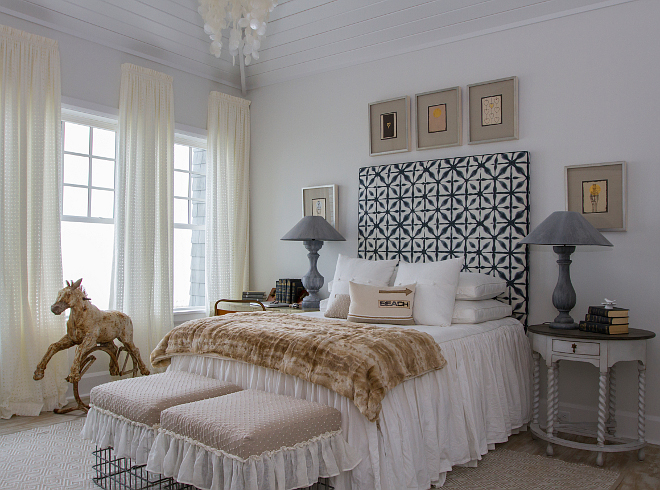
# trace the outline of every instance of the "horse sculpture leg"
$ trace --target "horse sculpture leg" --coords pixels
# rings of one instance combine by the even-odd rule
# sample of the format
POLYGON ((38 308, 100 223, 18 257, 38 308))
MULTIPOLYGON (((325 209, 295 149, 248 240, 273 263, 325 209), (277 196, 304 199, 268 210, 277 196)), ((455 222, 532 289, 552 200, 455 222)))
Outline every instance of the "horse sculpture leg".
POLYGON ((71 340, 67 334, 58 341, 51 344, 48 349, 46 353, 36 368, 33 377, 34 380, 41 380, 44 376, 44 372, 48 363, 53 356, 53 355, 62 350, 65 350, 75 345, 75 343, 71 340))
POLYGON ((138 367, 142 375, 149 375, 150 373, 149 369, 146 367, 141 358, 139 350, 132 340, 132 327, 130 333, 126 332, 116 338, 121 341, 128 351, 133 354, 138 363, 138 367))
POLYGON ((88 334, 76 348, 74 359, 71 368, 70 373, 66 380, 71 383, 74 383, 80 380, 82 376, 80 372, 85 353, 97 345, 97 338, 88 334))

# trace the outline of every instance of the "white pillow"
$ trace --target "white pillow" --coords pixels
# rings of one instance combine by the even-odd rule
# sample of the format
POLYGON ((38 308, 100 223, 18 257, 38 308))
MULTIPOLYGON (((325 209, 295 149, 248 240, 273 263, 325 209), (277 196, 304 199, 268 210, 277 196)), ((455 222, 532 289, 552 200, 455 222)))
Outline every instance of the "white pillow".
MULTIPOLYGON (((350 304, 347 319, 353 322, 410 325, 414 324, 413 314, 415 293, 415 283, 398 286, 373 286, 350 282, 349 286, 350 294, 350 304)), ((339 298, 335 303, 339 303, 339 298)))
POLYGON ((507 284, 505 280, 498 277, 494 277, 490 275, 481 273, 460 272, 458 286, 456 296, 456 300, 480 300, 493 298, 506 291, 507 284))
POLYGON ((510 316, 512 313, 512 306, 493 299, 472 301, 457 300, 455 303, 452 320, 452 323, 463 324, 472 324, 485 322, 491 320, 496 320, 510 316))
POLYGON ((332 292, 330 295, 327 309, 331 308, 334 300, 338 295, 349 295, 349 282, 353 281, 357 283, 378 286, 389 286, 397 260, 392 260, 372 261, 364 259, 352 258, 339 254, 332 284, 332 292))
POLYGON ((332 303, 331 303, 328 308, 325 304, 324 312, 324 316, 330 318, 334 318, 347 319, 349 311, 350 303, 350 295, 346 294, 347 295, 342 294, 335 296, 332 303))
POLYGON ((425 263, 410 263, 400 262, 395 282, 395 286, 412 283, 417 283, 415 304, 413 314, 416 323, 424 325, 449 326, 451 322, 459 276, 463 263, 463 258, 425 263))

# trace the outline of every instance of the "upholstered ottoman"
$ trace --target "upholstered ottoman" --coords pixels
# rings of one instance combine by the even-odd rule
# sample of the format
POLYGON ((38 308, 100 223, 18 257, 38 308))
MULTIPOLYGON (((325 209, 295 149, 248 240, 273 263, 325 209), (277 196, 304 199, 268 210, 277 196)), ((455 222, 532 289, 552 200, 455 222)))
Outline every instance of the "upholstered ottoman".
POLYGON ((207 490, 285 490, 308 487, 322 478, 331 477, 352 469, 361 461, 356 452, 344 441, 341 429, 341 415, 338 410, 317 403, 255 390, 246 390, 225 396, 172 407, 162 412, 160 426, 147 463, 147 471, 160 473, 177 481, 207 490))
POLYGON ((230 383, 190 373, 173 371, 159 374, 110 382, 93 388, 90 394, 90 407, 82 433, 83 438, 92 441, 100 448, 112 447, 116 458, 130 458, 136 464, 145 464, 152 444, 156 435, 162 411, 173 406, 241 391, 240 387, 230 383))

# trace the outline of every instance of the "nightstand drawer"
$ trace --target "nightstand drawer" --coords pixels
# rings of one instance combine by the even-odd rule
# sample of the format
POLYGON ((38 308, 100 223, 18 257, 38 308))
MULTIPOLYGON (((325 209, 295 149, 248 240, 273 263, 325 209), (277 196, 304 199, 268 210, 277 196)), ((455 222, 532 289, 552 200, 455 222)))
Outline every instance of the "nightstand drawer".
POLYGON ((568 341, 553 339, 552 348, 553 352, 596 356, 600 355, 600 344, 595 342, 568 341))

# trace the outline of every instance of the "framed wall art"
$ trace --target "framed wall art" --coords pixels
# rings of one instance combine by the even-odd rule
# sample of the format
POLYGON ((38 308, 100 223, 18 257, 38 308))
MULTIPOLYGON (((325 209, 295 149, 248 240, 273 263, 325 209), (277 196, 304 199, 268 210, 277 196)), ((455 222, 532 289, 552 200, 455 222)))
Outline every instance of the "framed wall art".
POLYGON ((460 86, 447 89, 424 93, 416 95, 417 139, 417 149, 421 150, 457 146, 462 144, 461 90, 460 86))
POLYGON ((401 152, 410 151, 410 96, 382 101, 369 104, 370 146, 370 156, 389 154, 401 152))
POLYGON ((477 144, 518 139, 518 77, 511 77, 469 85, 468 88, 469 110, 469 144, 477 144))
POLYGON ((337 190, 337 184, 312 187, 308 187, 302 188, 303 217, 308 216, 320 216, 327 220, 336 230, 337 226, 337 215, 338 211, 337 190))
POLYGON ((626 162, 605 163, 569 166, 565 166, 565 182, 566 210, 579 212, 595 227, 601 231, 625 231, 627 222, 626 199, 626 162))

